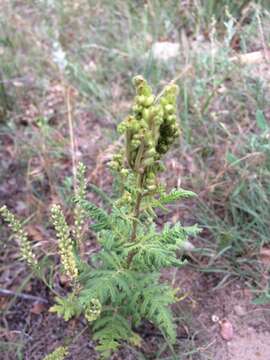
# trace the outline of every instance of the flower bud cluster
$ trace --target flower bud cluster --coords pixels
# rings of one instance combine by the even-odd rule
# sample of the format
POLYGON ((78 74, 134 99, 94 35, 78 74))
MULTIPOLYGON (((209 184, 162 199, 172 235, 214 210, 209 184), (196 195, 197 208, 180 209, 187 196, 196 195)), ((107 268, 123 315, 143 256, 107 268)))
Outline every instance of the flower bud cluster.
POLYGON ((75 280, 78 276, 78 270, 75 257, 73 247, 73 243, 70 234, 69 228, 66 222, 62 211, 59 205, 53 205, 51 210, 51 214, 52 222, 55 228, 56 234, 58 239, 59 249, 60 256, 63 267, 66 274, 71 280, 75 280))
POLYGON ((127 170, 128 169, 124 169, 124 156, 123 152, 119 151, 115 154, 114 153, 112 160, 110 162, 110 168, 115 171, 120 172, 123 170, 127 170))
POLYGON ((117 206, 121 207, 124 206, 131 205, 133 204, 132 193, 127 190, 125 190, 122 195, 116 202, 117 206))
POLYGON ((176 108, 176 103, 177 99, 178 89, 177 85, 169 85, 164 89, 164 93, 160 100, 164 113, 163 121, 160 127, 159 132, 159 137, 156 149, 160 155, 165 154, 169 149, 172 144, 179 135, 180 131, 177 125, 176 108))
POLYGON ((0 213, 4 219, 8 224, 19 241, 20 250, 22 258, 27 262, 27 264, 33 268, 36 268, 38 263, 37 259, 35 255, 32 250, 32 246, 30 241, 29 241, 28 237, 21 224, 16 218, 8 209, 6 206, 4 206, 0 208, 0 213))
POLYGON ((111 163, 111 167, 122 175, 127 176, 130 171, 135 173, 144 175, 144 184, 147 191, 155 191, 157 184, 156 176, 157 172, 162 170, 161 157, 168 151, 170 146, 179 134, 179 130, 177 126, 176 107, 176 100, 178 89, 177 85, 169 85, 164 89, 163 94, 160 98, 154 96, 150 87, 142 76, 137 76, 132 80, 136 90, 136 94, 133 109, 133 113, 129 116, 118 126, 118 130, 121 134, 125 134, 126 142, 126 153, 117 153, 114 157, 111 163))
POLYGON ((85 310, 85 319, 86 317, 87 321, 92 322, 96 320, 100 315, 102 308, 102 306, 99 300, 95 298, 94 298, 92 299, 91 299, 85 310))

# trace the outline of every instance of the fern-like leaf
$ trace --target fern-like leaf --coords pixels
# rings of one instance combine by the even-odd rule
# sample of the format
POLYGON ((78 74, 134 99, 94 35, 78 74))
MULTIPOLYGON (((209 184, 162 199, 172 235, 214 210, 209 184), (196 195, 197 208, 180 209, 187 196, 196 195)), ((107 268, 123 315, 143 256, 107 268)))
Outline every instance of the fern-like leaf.
POLYGON ((189 236, 195 236, 202 230, 196 225, 187 227, 183 227, 179 222, 172 226, 168 225, 170 224, 165 224, 163 231, 159 234, 159 238, 162 243, 167 244, 176 245, 176 250, 179 248, 183 247, 189 236))
POLYGON ((192 197, 197 195, 194 192, 182 189, 178 188, 180 189, 174 189, 168 194, 162 194, 159 199, 159 202, 163 205, 165 205, 174 202, 178 200, 187 198, 192 197))
POLYGON ((105 229, 110 229, 111 227, 110 217, 105 211, 98 207, 94 204, 90 202, 85 200, 86 201, 80 201, 80 205, 95 222, 95 224, 91 225, 91 228, 96 232, 98 232, 105 229))
POLYGON ((130 323, 122 316, 118 313, 108 312, 108 315, 105 315, 101 318, 95 321, 93 328, 94 334, 93 338, 99 342, 99 345, 95 348, 102 353, 103 358, 108 358, 112 352, 118 349, 122 341, 126 341, 134 345, 140 345, 140 337, 132 331, 130 323))
POLYGON ((135 253, 132 260, 132 264, 133 268, 138 269, 142 271, 155 270, 159 270, 164 267, 179 266, 183 264, 181 260, 177 259, 175 251, 178 248, 174 245, 166 244, 153 239, 152 241, 141 243, 134 244, 128 247, 129 253, 135 253))
POLYGON ((141 311, 149 320, 154 322, 156 326, 160 328, 173 344, 176 338, 176 330, 173 319, 172 313, 169 306, 175 302, 175 291, 168 286, 160 284, 155 284, 155 286, 151 286, 145 289, 142 295, 143 299, 142 304, 140 308, 141 311))
POLYGON ((124 298, 128 298, 130 296, 132 287, 136 284, 136 277, 134 276, 132 271, 118 269, 114 270, 93 270, 89 274, 89 279, 85 282, 84 287, 80 294, 80 302, 83 304, 87 304, 91 298, 98 298, 102 304, 106 304, 109 301, 115 304, 119 304, 124 298))
POLYGON ((70 294, 67 298, 60 298, 58 296, 55 300, 56 304, 51 307, 49 311, 52 312, 57 313, 57 315, 63 317, 65 321, 71 320, 70 319, 74 316, 79 316, 82 310, 82 307, 81 307, 77 298, 74 294, 70 294))

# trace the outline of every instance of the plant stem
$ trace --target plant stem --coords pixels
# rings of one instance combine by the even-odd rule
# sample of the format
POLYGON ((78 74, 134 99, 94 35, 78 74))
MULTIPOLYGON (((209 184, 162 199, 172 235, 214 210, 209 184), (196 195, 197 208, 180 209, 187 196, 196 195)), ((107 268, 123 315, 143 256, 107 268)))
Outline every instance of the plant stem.
MULTIPOLYGON (((131 235, 130 242, 135 242, 136 240, 136 233, 139 215, 140 215, 140 208, 142 197, 142 185, 143 181, 144 173, 138 175, 138 191, 137 195, 136 200, 133 217, 134 217, 132 227, 132 231, 131 235)), ((133 252, 130 252, 127 259, 127 263, 128 267, 129 267, 131 263, 134 256, 135 256, 136 252, 132 251, 133 252)))
POLYGON ((142 196, 141 190, 140 192, 139 190, 137 197, 135 206, 134 215, 133 223, 132 228, 132 232, 130 241, 133 242, 136 240, 136 231, 137 227, 138 219, 140 212, 140 207, 142 196))
POLYGON ((48 303, 48 300, 47 300, 43 298, 31 295, 30 294, 20 293, 6 289, 0 288, 0 295, 3 296, 13 296, 33 301, 37 301, 41 303, 48 303))

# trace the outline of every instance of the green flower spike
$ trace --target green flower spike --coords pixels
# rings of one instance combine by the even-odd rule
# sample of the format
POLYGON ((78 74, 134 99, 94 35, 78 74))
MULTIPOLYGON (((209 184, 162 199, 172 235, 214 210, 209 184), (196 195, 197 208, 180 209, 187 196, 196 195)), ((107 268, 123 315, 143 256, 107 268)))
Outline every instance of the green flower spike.
POLYGON ((19 220, 17 220, 15 216, 10 212, 6 206, 2 206, 4 207, 0 208, 0 213, 4 219, 8 224, 19 241, 20 250, 22 259, 26 261, 28 265, 34 269, 36 269, 38 265, 38 262, 36 257, 32 249, 32 245, 28 238, 27 234, 23 229, 22 225, 19 220))

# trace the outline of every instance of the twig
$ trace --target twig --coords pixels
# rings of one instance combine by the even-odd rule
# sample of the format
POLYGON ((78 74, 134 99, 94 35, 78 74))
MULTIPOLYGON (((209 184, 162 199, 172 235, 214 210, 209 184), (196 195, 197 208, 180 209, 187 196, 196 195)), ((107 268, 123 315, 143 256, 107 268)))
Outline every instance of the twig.
POLYGON ((229 61, 239 63, 244 65, 257 64, 267 61, 267 57, 269 57, 269 49, 266 48, 262 51, 256 51, 248 53, 237 55, 229 58, 229 61))
POLYGON ((41 302, 42 303, 48 303, 48 301, 46 299, 31 295, 30 295, 23 293, 17 293, 14 291, 9 290, 1 288, 0 289, 0 296, 4 296, 8 297, 9 296, 13 296, 28 300, 41 302))
MULTIPOLYGON (((176 83, 179 80, 187 73, 193 69, 193 66, 189 64, 187 65, 186 65, 184 69, 174 78, 170 81, 168 85, 172 85, 176 83)), ((158 101, 162 96, 166 90, 166 86, 156 97, 155 102, 156 104, 158 101)))
POLYGON ((73 124, 72 114, 71 97, 71 88, 67 86, 66 93, 67 112, 69 131, 70 138, 71 156, 72 160, 73 176, 73 181, 74 189, 76 189, 76 170, 75 151, 74 131, 73 124))

